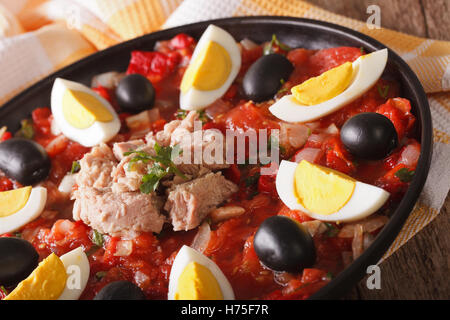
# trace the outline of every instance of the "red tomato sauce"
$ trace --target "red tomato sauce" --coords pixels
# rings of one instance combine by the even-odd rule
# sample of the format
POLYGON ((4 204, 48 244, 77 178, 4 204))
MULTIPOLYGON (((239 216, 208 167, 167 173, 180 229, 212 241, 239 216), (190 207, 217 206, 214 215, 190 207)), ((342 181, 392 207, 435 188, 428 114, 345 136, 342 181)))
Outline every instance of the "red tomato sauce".
MULTIPOLYGON (((43 258, 52 252, 61 255, 81 245, 88 254, 91 267, 91 276, 81 299, 92 299, 98 291, 108 283, 117 280, 128 280, 137 284, 149 299, 166 299, 172 262, 182 245, 190 245, 198 229, 185 232, 173 232, 168 224, 159 235, 144 233, 131 241, 104 235, 102 243, 94 243, 95 231, 83 223, 71 221, 72 200, 58 196, 56 189, 63 176, 70 170, 73 162, 82 158, 90 149, 69 140, 51 135, 51 114, 49 108, 37 108, 32 115, 36 141, 45 147, 51 158, 52 166, 49 178, 44 183, 49 192, 47 214, 21 229, 21 236, 31 242, 43 258), (132 252, 124 257, 119 254, 122 241, 130 241, 132 252), (48 210, 57 212, 52 217, 48 210)), ((259 225, 267 218, 274 215, 284 215, 301 222, 312 220, 300 211, 290 210, 279 200, 275 187, 276 168, 272 175, 259 176, 260 167, 253 165, 233 165, 223 173, 226 177, 239 185, 240 189, 229 205, 239 205, 247 210, 244 215, 211 225, 211 238, 204 254, 217 263, 232 285, 237 299, 305 299, 325 285, 346 266, 343 256, 352 251, 352 238, 341 238, 337 236, 340 226, 335 224, 328 224, 329 231, 314 237, 317 256, 315 265, 299 274, 271 271, 260 263, 253 246, 253 237, 259 225)), ((317 139, 310 138, 302 148, 282 153, 282 159, 295 159, 296 154, 307 148, 319 149, 316 163, 341 171, 361 181, 379 186, 392 193, 391 201, 382 209, 382 213, 389 212, 408 187, 408 182, 402 182, 395 173, 402 168, 415 171, 415 164, 405 165, 400 160, 406 147, 410 145, 420 149, 420 144, 413 138, 414 117, 408 100, 399 97, 399 83, 381 79, 376 85, 357 100, 316 122, 311 132, 317 139), (378 161, 357 161, 347 152, 339 138, 339 128, 353 115, 368 111, 380 113, 388 117, 394 124, 402 144, 385 159, 378 161), (323 133, 332 124, 337 127, 337 132, 323 133)), ((173 118, 178 105, 179 84, 196 44, 194 39, 181 33, 171 40, 159 42, 156 52, 133 51, 127 73, 139 73, 148 77, 156 88, 158 104, 167 106, 161 111, 164 119, 153 124, 152 130, 157 131, 162 129, 165 123, 173 118)), ((242 67, 239 76, 222 99, 234 107, 229 110, 216 115, 205 124, 205 128, 231 129, 242 132, 252 129, 278 129, 281 123, 268 112, 269 103, 256 104, 245 100, 242 95, 239 84, 248 67, 263 54, 262 45, 248 50, 242 48, 242 67)), ((291 87, 347 61, 354 61, 364 53, 358 48, 341 47, 319 50, 294 49, 284 53, 296 68, 289 79, 284 83, 278 97, 286 93, 291 87)), ((0 191, 14 188, 13 182, 6 177, 0 177, 0 191)), ((114 93, 97 87, 96 91, 114 104, 114 93)), ((119 134, 124 141, 129 137, 123 121, 124 128, 119 134)), ((129 114, 120 114, 121 120, 125 119, 129 114)))

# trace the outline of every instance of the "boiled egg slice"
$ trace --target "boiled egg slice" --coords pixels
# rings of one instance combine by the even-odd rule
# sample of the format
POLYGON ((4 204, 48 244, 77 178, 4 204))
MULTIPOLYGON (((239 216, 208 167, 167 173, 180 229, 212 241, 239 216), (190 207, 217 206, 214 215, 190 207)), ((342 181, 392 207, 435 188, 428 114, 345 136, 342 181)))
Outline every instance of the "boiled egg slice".
POLYGON ((308 162, 305 159, 298 163, 283 160, 280 164, 276 179, 276 187, 278 195, 285 205, 292 210, 300 210, 316 220, 327 221, 345 222, 358 220, 366 217, 380 209, 387 200, 390 194, 381 188, 357 181, 350 177, 340 172, 308 162))
POLYGON ((362 95, 375 84, 382 74, 386 66, 388 55, 387 49, 383 49, 378 51, 362 56, 352 63, 348 62, 325 72, 319 76, 311 78, 299 85, 292 88, 291 95, 286 95, 274 103, 269 109, 272 114, 278 118, 287 122, 307 122, 316 120, 329 114, 337 110, 353 101, 362 95))
POLYGON ((91 89, 84 85, 76 82, 57 78, 54 83, 51 94, 51 107, 56 125, 63 134, 70 139, 77 142, 86 147, 91 147, 103 142, 107 142, 117 134, 120 129, 121 124, 117 114, 109 102, 91 89))
POLYGON ((184 245, 180 250, 174 260, 171 271, 169 281, 168 300, 234 300, 234 292, 228 280, 218 266, 211 260, 199 252, 189 247, 184 245))
POLYGON ((33 188, 30 186, 22 188, 0 192, 0 234, 11 232, 14 232, 35 219, 41 214, 45 206, 47 197, 47 189, 43 187, 37 187, 33 188))
POLYGON ((90 271, 90 267, 87 255, 85 253, 82 247, 79 247, 61 256, 60 259, 64 265, 67 275, 68 276, 64 290, 58 298, 58 300, 78 300, 85 288, 89 278, 90 271))
POLYGON ((180 87, 180 108, 186 110, 200 110, 206 107, 225 94, 239 72, 241 64, 241 54, 237 44, 233 37, 226 31, 214 25, 209 25, 201 37, 194 51, 189 65, 184 74, 180 87))
POLYGON ((26 279, 19 283, 15 289, 4 299, 6 300, 56 300, 65 289, 67 277, 66 270, 63 263, 58 256, 52 253, 38 265, 38 266, 26 279))

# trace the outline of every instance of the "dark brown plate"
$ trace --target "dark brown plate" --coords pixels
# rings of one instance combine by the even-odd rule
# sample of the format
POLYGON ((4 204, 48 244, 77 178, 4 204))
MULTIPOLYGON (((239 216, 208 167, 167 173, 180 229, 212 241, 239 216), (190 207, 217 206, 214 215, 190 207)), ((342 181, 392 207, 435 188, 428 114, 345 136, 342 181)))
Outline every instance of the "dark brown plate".
MULTIPOLYGON (((231 18, 201 22, 152 33, 117 45, 89 56, 45 78, 7 102, 0 110, 0 126, 7 125, 10 130, 17 130, 22 119, 28 117, 32 110, 38 107, 49 106, 51 88, 55 78, 60 77, 89 84, 92 77, 97 74, 113 70, 120 71, 126 70, 132 50, 152 50, 156 41, 169 39, 182 31, 198 39, 207 26, 212 23, 229 31, 237 41, 248 38, 258 43, 269 41, 272 34, 276 34, 279 39, 292 47, 301 47, 313 49, 341 46, 363 47, 368 52, 386 48, 383 44, 365 35, 337 25, 313 20, 287 17, 255 17, 231 18)), ((417 118, 418 130, 417 135, 422 145, 421 153, 414 178, 408 190, 387 224, 378 235, 372 245, 356 260, 326 286, 312 296, 312 299, 331 299, 341 297, 359 281, 363 278, 369 265, 376 264, 397 236, 420 194, 427 177, 432 154, 432 122, 427 98, 422 86, 414 73, 404 61, 390 49, 389 60, 384 76, 396 78, 402 85, 401 96, 407 98, 411 101, 413 112, 417 118)))

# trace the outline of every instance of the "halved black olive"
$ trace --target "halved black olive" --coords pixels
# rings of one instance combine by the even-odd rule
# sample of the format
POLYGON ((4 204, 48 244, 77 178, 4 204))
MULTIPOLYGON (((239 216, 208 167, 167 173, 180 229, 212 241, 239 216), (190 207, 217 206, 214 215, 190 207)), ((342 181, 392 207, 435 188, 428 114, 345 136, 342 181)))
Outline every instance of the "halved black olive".
POLYGON ((340 136, 341 140, 350 153, 360 158, 370 160, 377 160, 382 159, 388 155, 391 151, 397 147, 398 143, 398 138, 396 130, 391 120, 381 114, 372 112, 367 112, 358 114, 347 120, 341 129, 340 136))
POLYGON ((9 177, 19 182, 23 185, 32 185, 44 180, 48 176, 51 167, 51 163, 47 153, 41 145, 31 140, 22 138, 13 138, 0 143, 0 170, 4 172, 9 177))
POLYGON ((261 224, 256 233, 254 239, 254 246, 256 254, 262 263, 269 268, 276 271, 301 272, 304 268, 311 267, 314 263, 316 258, 316 254, 313 240, 307 230, 301 225, 293 219, 283 216, 274 216, 267 219, 261 224))
POLYGON ((39 255, 35 249, 28 241, 17 238, 6 237, 4 238, 0 238, 0 285, 8 286, 12 286, 17 284, 21 281, 28 277, 37 266, 38 264, 39 255))
POLYGON ((271 54, 267 55, 264 55, 251 65, 244 77, 243 82, 243 87, 244 93, 247 99, 257 102, 261 102, 273 98, 280 88, 282 84, 282 81, 286 81, 288 79, 294 68, 290 61, 285 56, 278 54, 271 54))
POLYGON ((143 292, 139 287, 132 283, 128 281, 116 281, 108 284, 100 290, 93 300, 145 300, 145 296, 143 292))
POLYGON ((155 98, 155 90, 151 82, 145 77, 139 74, 130 74, 121 79, 116 89, 116 98, 118 103, 122 110, 128 112, 133 113, 137 113, 149 109, 153 106, 155 98))

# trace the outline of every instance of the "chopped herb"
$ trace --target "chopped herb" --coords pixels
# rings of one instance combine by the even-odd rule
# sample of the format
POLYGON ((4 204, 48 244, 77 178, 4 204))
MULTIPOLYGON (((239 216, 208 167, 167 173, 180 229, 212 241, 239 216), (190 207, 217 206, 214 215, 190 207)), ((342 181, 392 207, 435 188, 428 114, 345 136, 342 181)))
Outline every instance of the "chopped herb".
POLYGON ((327 272, 326 277, 326 278, 330 280, 334 278, 334 276, 332 272, 327 272))
POLYGON ((285 87, 286 88, 281 88, 277 93, 277 95, 279 95, 288 91, 289 91, 289 89, 285 87))
POLYGON ((245 178, 244 182, 245 182, 246 187, 249 187, 257 183, 260 177, 260 173, 258 172, 253 175, 254 176, 249 176, 245 178))
POLYGON ((272 147, 273 144, 275 146, 273 147, 277 149, 283 154, 284 154, 286 150, 285 149, 282 145, 279 144, 279 140, 275 137, 276 136, 270 135, 267 147, 268 148, 268 152, 272 147))
POLYGON ((266 55, 276 52, 275 48, 273 47, 277 46, 280 49, 284 51, 290 51, 291 49, 290 47, 283 43, 278 40, 275 34, 273 34, 272 37, 271 42, 266 45, 263 50, 263 54, 266 55))
POLYGON ((7 290, 6 289, 2 284, 0 287, 0 293, 1 291, 2 295, 7 296, 8 294, 7 290))
POLYGON ((382 87, 379 85, 377 85, 377 88, 379 93, 382 98, 387 98, 389 91, 389 85, 386 85, 382 87))
POLYGON ((18 238, 21 238, 22 237, 22 233, 17 231, 17 232, 14 233, 14 236, 18 238))
POLYGON ((155 165, 148 170, 148 173, 143 176, 142 181, 140 188, 141 192, 143 193, 148 194, 155 191, 159 185, 160 180, 169 173, 168 172, 168 171, 164 169, 158 164, 155 165))
POLYGON ((360 51, 362 55, 363 54, 364 56, 365 52, 365 49, 362 47, 360 47, 360 51))
POLYGON ((155 143, 154 149, 157 155, 153 156, 144 151, 135 151, 125 152, 124 156, 135 154, 135 157, 131 158, 128 164, 132 164, 138 161, 141 161, 147 164, 150 160, 156 163, 150 169, 149 167, 147 174, 143 176, 140 188, 141 192, 147 194, 156 190, 159 184, 159 181, 165 176, 170 173, 176 174, 184 179, 187 179, 185 175, 176 167, 173 161, 182 153, 180 145, 176 145, 172 147, 162 147, 157 143, 155 143))
POLYGON ((91 240, 96 246, 101 247, 102 247, 104 243, 104 239, 102 234, 96 230, 94 228, 93 230, 93 234, 91 240))
POLYGON ((188 112, 185 110, 179 109, 176 113, 176 118, 182 120, 186 118, 188 112))
POLYGON ((108 271, 100 271, 96 273, 95 276, 98 280, 100 280, 104 277, 106 276, 107 272, 108 271))
POLYGON ((332 238, 330 237, 334 237, 339 233, 339 229, 335 226, 332 224, 328 223, 324 223, 327 228, 327 231, 325 233, 326 236, 332 238))
POLYGON ((21 121, 21 127, 17 133, 16 132, 16 137, 26 138, 27 139, 32 139, 34 135, 34 130, 32 120, 28 119, 25 119, 21 121))
POLYGON ((255 196, 259 194, 258 190, 253 190, 249 196, 249 200, 253 199, 255 196))
POLYGON ((200 122, 201 120, 203 125, 204 124, 208 122, 208 118, 206 114, 205 110, 199 110, 201 111, 197 111, 199 118, 200 122))
POLYGON ((72 165, 70 172, 72 174, 79 172, 81 168, 79 162, 80 161, 74 161, 73 160, 72 165))
POLYGON ((400 179, 400 181, 406 183, 411 182, 414 176, 415 172, 414 170, 410 170, 407 168, 402 168, 398 170, 394 175, 400 179))

